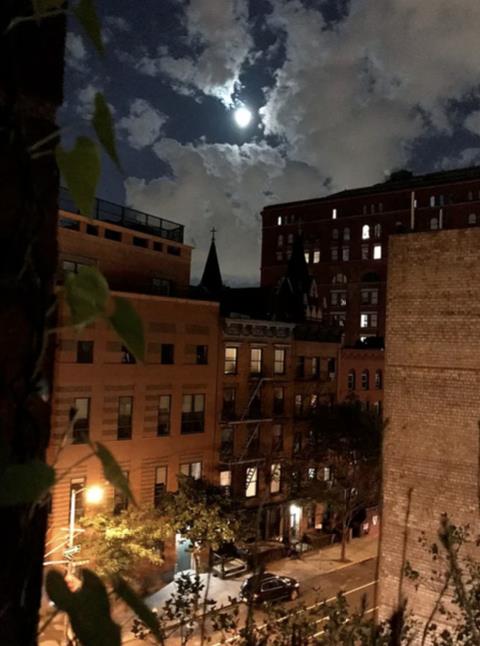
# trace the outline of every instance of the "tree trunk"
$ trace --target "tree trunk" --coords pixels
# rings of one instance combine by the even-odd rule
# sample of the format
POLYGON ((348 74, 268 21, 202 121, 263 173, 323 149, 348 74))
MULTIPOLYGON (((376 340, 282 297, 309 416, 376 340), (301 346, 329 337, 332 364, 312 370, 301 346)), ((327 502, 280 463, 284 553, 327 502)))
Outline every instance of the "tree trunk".
POLYGON ((341 555, 340 559, 343 563, 347 561, 346 554, 346 549, 348 536, 348 532, 349 530, 348 525, 345 520, 342 521, 342 525, 341 548, 341 555))
MULTIPOLYGON (((0 11, 0 187, 2 222, 0 230, 0 278, 1 290, 0 325, 0 466, 33 460, 44 460, 49 439, 52 353, 46 352, 46 336, 47 313, 53 304, 53 290, 57 259, 56 237, 57 217, 58 174, 53 154, 32 159, 27 148, 55 131, 55 111, 62 101, 65 20, 63 15, 38 22, 24 22, 6 30, 14 18, 32 14, 32 2, 28 0, 2 0, 0 11)), ((47 507, 39 504, 0 508, 1 546, 0 607, 1 643, 18 646, 36 644, 43 565, 44 541, 47 522, 47 507)))

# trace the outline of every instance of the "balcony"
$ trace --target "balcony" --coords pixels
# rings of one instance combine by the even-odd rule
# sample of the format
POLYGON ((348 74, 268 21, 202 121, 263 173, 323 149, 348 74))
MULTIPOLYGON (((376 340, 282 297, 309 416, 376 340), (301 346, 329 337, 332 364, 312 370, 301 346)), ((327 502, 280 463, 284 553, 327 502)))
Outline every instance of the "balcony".
MULTIPOLYGON (((92 215, 93 219, 103 222, 125 227, 132 230, 154 235, 166 239, 181 243, 183 243, 184 231, 184 226, 174 222, 101 199, 96 198, 92 215)), ((67 189, 61 186, 59 196, 59 209, 76 214, 80 214, 67 189)))

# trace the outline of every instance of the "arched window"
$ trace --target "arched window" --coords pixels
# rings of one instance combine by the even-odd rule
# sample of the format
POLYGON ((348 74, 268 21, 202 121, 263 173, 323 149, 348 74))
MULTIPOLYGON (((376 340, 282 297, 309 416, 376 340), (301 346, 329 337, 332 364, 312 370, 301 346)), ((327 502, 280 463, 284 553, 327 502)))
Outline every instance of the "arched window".
POLYGON ((435 217, 434 217, 430 219, 430 229, 433 230, 438 230, 438 219, 435 217))
POLYGON ((361 378, 361 386, 363 390, 369 390, 369 373, 368 369, 366 369, 362 371, 361 378))
POLYGON ((362 239, 365 240, 370 238, 370 226, 368 225, 363 225, 362 228, 362 239))
POLYGON ((476 213, 470 213, 468 217, 468 225, 476 225, 477 223, 477 217, 476 213))
POLYGON ((355 371, 356 370, 352 369, 348 372, 347 384, 348 390, 352 391, 355 390, 355 384, 356 378, 355 371))
POLYGON ((348 228, 344 228, 343 233, 343 238, 345 241, 349 241, 350 239, 350 229, 348 228))
POLYGON ((335 284, 347 284, 347 277, 345 274, 339 273, 335 275, 334 275, 332 279, 332 283, 335 284))
POLYGON ((332 238, 336 240, 339 236, 339 230, 335 228, 332 231, 332 238))
POLYGON ((375 238, 380 238, 381 236, 381 224, 376 224, 374 227, 374 234, 375 238))
POLYGON ((377 369, 375 372, 375 388, 378 389, 382 389, 383 386, 382 371, 381 369, 377 369))

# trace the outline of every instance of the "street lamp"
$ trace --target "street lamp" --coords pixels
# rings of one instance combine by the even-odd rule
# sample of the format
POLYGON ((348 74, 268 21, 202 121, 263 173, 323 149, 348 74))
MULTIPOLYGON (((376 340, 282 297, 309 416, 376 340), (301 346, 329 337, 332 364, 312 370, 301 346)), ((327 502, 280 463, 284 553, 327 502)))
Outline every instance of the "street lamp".
MULTIPOLYGON (((89 504, 98 504, 103 500, 104 494, 104 489, 99 485, 94 485, 87 487, 83 487, 79 489, 71 489, 70 506, 70 511, 68 535, 68 545, 67 549, 72 556, 74 552, 75 517, 76 513, 76 498, 78 494, 85 492, 85 501, 89 504)), ((67 575, 72 574, 73 568, 73 561, 69 560, 67 567, 67 575)))

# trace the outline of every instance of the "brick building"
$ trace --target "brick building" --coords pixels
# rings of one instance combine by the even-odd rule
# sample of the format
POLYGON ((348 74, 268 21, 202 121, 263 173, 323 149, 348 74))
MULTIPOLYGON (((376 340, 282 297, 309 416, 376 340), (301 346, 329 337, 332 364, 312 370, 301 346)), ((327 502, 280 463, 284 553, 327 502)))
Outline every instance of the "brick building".
POLYGON ((406 597, 416 618, 425 621, 432 608, 439 589, 430 589, 431 556, 418 542, 421 530, 425 531, 427 545, 436 540, 440 515, 445 511, 455 525, 469 524, 473 535, 479 534, 479 450, 478 422, 480 418, 480 229, 463 229, 391 237, 389 248, 387 303, 385 397, 385 414, 389 421, 384 448, 384 493, 383 522, 380 551, 380 578, 378 599, 381 619, 388 617, 402 597, 406 597), (423 575, 418 591, 403 575, 405 560, 423 575))
MULTIPOLYGON (((350 370, 373 373, 382 367, 385 320, 386 291, 389 235, 397 233, 473 227, 480 224, 480 168, 471 168, 417 176, 405 171, 396 172, 385 182, 367 187, 344 191, 321 198, 267 206, 262 211, 262 242, 261 283, 265 288, 277 285, 284 275, 297 233, 302 231, 308 269, 316 284, 318 307, 311 315, 329 328, 336 328, 343 336, 344 348, 369 349, 368 353, 342 353, 343 374, 339 380, 339 398, 353 390, 347 386, 350 370)), ((375 400, 370 390, 362 388, 362 378, 357 378, 353 391, 359 399, 368 402, 381 400, 381 392, 375 393, 375 400)))

